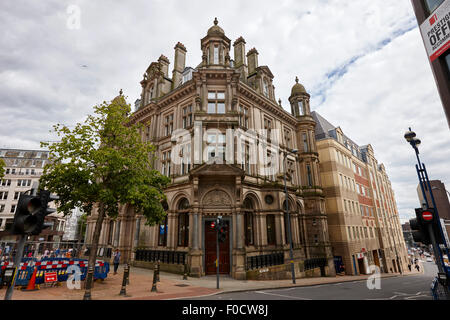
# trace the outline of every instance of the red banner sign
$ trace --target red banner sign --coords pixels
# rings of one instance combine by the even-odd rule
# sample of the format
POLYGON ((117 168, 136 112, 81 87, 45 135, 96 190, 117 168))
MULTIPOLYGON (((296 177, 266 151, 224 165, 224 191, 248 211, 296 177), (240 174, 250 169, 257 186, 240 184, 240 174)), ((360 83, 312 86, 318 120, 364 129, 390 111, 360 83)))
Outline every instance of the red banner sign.
POLYGON ((45 280, 46 284, 48 282, 57 282, 57 273, 55 272, 46 272, 45 275, 45 280))

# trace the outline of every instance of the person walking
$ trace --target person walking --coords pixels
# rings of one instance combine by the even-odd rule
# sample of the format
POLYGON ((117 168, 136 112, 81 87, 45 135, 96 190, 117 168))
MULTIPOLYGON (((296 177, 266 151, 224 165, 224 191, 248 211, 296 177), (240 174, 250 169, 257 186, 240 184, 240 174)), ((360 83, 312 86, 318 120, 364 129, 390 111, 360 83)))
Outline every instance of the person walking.
POLYGON ((408 268, 411 273, 412 269, 411 265, 409 262, 408 267, 408 268))
POLYGON ((415 267, 416 268, 418 272, 420 272, 420 268, 418 264, 416 264, 415 267))
POLYGON ((117 270, 120 262, 120 257, 121 255, 118 248, 117 248, 115 252, 113 254, 114 273, 115 276, 117 274, 117 270))

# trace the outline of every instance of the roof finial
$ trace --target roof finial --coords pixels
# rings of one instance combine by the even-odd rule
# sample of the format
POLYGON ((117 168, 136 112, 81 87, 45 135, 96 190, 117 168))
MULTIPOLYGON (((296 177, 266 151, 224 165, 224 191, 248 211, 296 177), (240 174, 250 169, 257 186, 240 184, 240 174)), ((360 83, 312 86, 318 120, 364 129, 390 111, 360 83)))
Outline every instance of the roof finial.
POLYGON ((295 80, 297 84, 299 81, 299 80, 297 76, 296 76, 295 80))
POLYGON ((120 95, 122 95, 123 92, 122 89, 120 89, 119 94, 120 95))
POLYGON ((214 24, 215 25, 219 24, 218 23, 217 17, 215 17, 214 24))

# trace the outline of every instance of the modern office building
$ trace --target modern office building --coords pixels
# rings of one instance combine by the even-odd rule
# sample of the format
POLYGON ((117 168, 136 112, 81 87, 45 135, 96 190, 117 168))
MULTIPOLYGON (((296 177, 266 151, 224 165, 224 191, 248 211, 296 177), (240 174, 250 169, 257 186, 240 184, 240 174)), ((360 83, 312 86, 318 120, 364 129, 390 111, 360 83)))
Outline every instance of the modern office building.
POLYGON ((406 270, 408 260, 407 252, 397 209, 393 190, 384 166, 378 163, 371 145, 359 146, 345 134, 341 128, 333 125, 318 113, 314 111, 312 115, 317 124, 315 134, 320 162, 320 170, 322 185, 324 191, 330 241, 332 245, 335 262, 337 266, 343 263, 347 274, 364 274, 371 273, 369 265, 375 265, 381 268, 382 272, 397 272, 406 270))
MULTIPOLYGON (((187 50, 183 44, 176 43, 173 71, 169 75, 169 59, 163 55, 149 65, 141 82, 142 90, 138 108, 129 118, 132 123, 139 122, 146 125, 142 138, 157 146, 157 158, 153 166, 172 180, 165 192, 167 217, 161 225, 147 226, 143 217, 135 212, 130 205, 122 206, 117 220, 105 219, 100 237, 99 255, 117 246, 121 252, 123 261, 132 261, 135 265, 146 266, 159 259, 163 270, 183 272, 183 263, 187 263, 191 277, 215 274, 216 236, 211 224, 221 215, 228 226, 225 243, 220 244, 220 272, 238 279, 253 279, 260 278, 285 279, 290 277, 288 224, 284 189, 284 176, 287 176, 288 201, 295 268, 298 278, 307 275, 309 270, 320 268, 321 275, 334 275, 333 257, 329 240, 324 198, 320 179, 318 155, 314 136, 315 122, 310 113, 310 96, 297 79, 292 88, 289 99, 291 113, 284 110, 276 96, 272 73, 268 66, 259 65, 259 52, 254 48, 246 52, 246 42, 241 36, 232 44, 216 19, 200 42, 202 53, 198 66, 188 68, 185 64, 187 50), (234 61, 230 57, 234 47, 234 61)), ((87 243, 91 243, 96 217, 96 210, 88 219, 87 243)))
MULTIPOLYGON (((446 220, 450 220, 450 205, 448 196, 447 191, 444 184, 439 180, 431 180, 430 183, 432 189, 433 195, 440 218, 446 220)), ((421 205, 426 203, 420 186, 419 184, 417 187, 417 192, 419 199, 421 205)), ((430 208, 434 207, 431 198, 429 189, 428 188, 425 190, 426 197, 430 208)))
POLYGON ((450 127, 450 30, 450 23, 448 19, 450 12, 450 0, 411 0, 420 29, 427 54, 444 109, 450 127))

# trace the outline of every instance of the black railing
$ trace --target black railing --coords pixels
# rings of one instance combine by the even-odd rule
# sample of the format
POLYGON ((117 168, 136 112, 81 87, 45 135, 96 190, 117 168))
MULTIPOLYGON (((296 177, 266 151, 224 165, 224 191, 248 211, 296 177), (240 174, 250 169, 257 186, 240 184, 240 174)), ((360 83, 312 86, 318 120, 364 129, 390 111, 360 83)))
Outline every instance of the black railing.
POLYGON ((323 258, 312 258, 314 259, 309 259, 304 261, 304 267, 305 271, 317 268, 321 268, 321 269, 327 266, 327 259, 323 258))
POLYGON ((249 270, 263 268, 271 266, 279 265, 283 265, 284 263, 284 253, 280 252, 281 253, 275 253, 264 255, 255 256, 247 257, 247 270, 249 270))
MULTIPOLYGON (((99 257, 110 258, 112 257, 112 248, 110 247, 99 246, 97 249, 97 252, 99 257), (100 249, 104 248, 103 249, 103 250, 100 249)), ((89 256, 90 255, 91 245, 86 245, 85 247, 85 251, 83 252, 82 253, 87 256, 89 256)))
POLYGON ((137 261, 144 261, 155 262, 159 260, 160 262, 170 264, 180 264, 184 265, 186 261, 186 252, 169 251, 149 250, 145 250, 139 249, 136 250, 135 259, 137 261))

